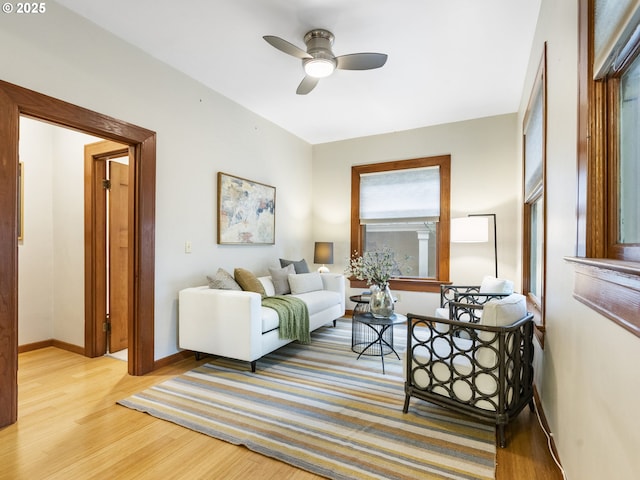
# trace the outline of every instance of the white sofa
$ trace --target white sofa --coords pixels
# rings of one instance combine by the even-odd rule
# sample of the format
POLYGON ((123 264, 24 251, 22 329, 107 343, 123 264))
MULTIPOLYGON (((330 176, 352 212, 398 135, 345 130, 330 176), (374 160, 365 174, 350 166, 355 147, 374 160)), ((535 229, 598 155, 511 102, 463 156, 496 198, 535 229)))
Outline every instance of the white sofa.
MULTIPOLYGON (((293 341, 279 337, 279 318, 275 310, 261 306, 261 294, 248 291, 224 290, 213 289, 208 286, 185 288, 179 292, 179 348, 195 351, 198 358, 200 353, 205 353, 250 362, 252 371, 255 371, 256 361, 265 355, 293 341)), ((345 277, 339 274, 319 274, 315 273, 306 275, 318 275, 322 283, 322 289, 299 292, 294 289, 291 295, 304 301, 309 311, 309 332, 330 323, 343 316, 345 312, 345 277)), ((274 295, 275 291, 271 276, 259 277, 268 297, 274 295)))

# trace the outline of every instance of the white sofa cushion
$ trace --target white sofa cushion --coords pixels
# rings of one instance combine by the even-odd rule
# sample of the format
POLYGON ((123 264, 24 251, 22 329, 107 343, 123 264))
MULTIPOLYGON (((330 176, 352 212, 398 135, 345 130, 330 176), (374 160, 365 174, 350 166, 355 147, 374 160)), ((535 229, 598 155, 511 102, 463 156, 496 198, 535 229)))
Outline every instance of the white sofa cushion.
MULTIPOLYGON (((304 301, 307 306, 310 317, 335 305, 340 304, 341 296, 338 292, 324 289, 324 284, 320 275, 316 271, 309 274, 292 274, 291 276, 296 278, 308 276, 308 279, 301 281, 296 287, 302 289, 306 287, 311 288, 321 288, 303 293, 294 293, 290 295, 304 301)), ((267 307, 261 307, 261 328, 263 333, 279 328, 279 318, 277 313, 274 309, 267 307)), ((258 277, 268 296, 276 295, 273 281, 270 276, 258 277)))
POLYGON ((279 328, 279 317, 277 311, 271 308, 267 307, 261 307, 262 333, 265 333, 272 330, 279 328))
MULTIPOLYGON (((310 317, 335 305, 340 303, 340 296, 337 292, 326 290, 315 291, 292 295, 291 296, 304 301, 307 306, 310 317)), ((262 334, 263 333, 279 328, 279 318, 277 313, 274 309, 267 307, 261 307, 262 334)))
POLYGON ((290 295, 304 301, 307 306, 310 316, 315 314, 340 303, 340 295, 336 292, 325 290, 317 290, 315 291, 307 292, 299 294, 290 295))
POLYGON ((300 294, 314 291, 323 290, 323 283, 320 274, 316 272, 310 272, 312 273, 298 274, 289 274, 289 282, 292 294, 300 294))

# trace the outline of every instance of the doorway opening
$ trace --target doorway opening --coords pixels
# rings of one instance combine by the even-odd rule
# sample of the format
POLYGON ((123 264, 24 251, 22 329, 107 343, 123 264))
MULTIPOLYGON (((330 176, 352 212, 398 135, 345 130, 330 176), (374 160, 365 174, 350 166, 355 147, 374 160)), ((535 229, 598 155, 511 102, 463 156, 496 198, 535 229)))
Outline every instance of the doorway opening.
POLYGON ((142 375, 154 370, 154 314, 155 220, 155 189, 156 139, 155 132, 38 93, 6 82, 0 81, 0 146, 0 260, 0 334, 0 428, 17 421, 18 289, 19 180, 19 117, 22 115, 127 145, 130 150, 130 185, 132 210, 128 220, 130 230, 127 274, 130 303, 128 307, 132 350, 129 354, 128 372, 133 375, 142 375))

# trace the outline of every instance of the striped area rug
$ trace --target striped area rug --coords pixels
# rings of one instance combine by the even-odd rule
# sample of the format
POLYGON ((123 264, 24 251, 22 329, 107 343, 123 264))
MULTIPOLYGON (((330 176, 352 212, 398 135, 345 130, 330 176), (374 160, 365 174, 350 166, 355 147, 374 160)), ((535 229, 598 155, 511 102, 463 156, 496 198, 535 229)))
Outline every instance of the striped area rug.
MULTIPOLYGON (((358 357, 351 350, 351 319, 340 319, 336 328, 324 327, 313 333, 311 345, 290 344, 258 361, 257 372, 251 374, 248 363, 219 358, 117 403, 234 444, 243 445, 254 451, 331 479, 495 479, 495 428, 413 398, 408 413, 402 414, 404 397, 402 363, 392 354, 385 357, 386 374, 382 374, 380 357, 358 357)), ((406 329, 395 326, 395 342, 402 358, 406 329)))

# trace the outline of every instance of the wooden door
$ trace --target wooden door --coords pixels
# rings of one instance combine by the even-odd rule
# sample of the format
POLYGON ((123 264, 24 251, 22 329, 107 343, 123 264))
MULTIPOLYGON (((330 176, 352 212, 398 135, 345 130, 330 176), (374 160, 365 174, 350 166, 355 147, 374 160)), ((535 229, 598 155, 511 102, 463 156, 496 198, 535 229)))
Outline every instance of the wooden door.
POLYGON ((128 290, 128 183, 129 176, 128 166, 115 160, 109 160, 110 186, 108 193, 109 201, 109 230, 108 295, 109 322, 110 326, 108 338, 109 352, 115 352, 128 348, 128 333, 129 313, 128 290))
MULTIPOLYGON (((112 141, 101 141, 85 145, 85 355, 92 357, 104 355, 111 346, 108 318, 111 286, 109 281, 111 268, 110 234, 116 234, 122 229, 116 224, 113 229, 109 228, 111 207, 107 193, 111 159, 130 156, 129 147, 112 141)), ((130 294, 127 289, 130 273, 126 270, 127 279, 113 285, 117 292, 114 296, 124 299, 125 308, 129 305, 128 300, 130 294)), ((128 209, 126 195, 124 205, 116 209, 124 209, 124 216, 114 212, 113 216, 125 222, 124 231, 124 239, 113 240, 114 245, 128 240, 127 235, 128 209)), ((117 256, 123 252, 116 252, 116 265, 122 265, 127 268, 127 249, 123 260, 117 256)), ((125 327, 123 341, 126 349, 127 331, 126 322, 130 315, 126 312, 124 316, 125 327)), ((120 190, 121 179, 112 182, 117 185, 115 189, 120 190)), ((121 275, 120 268, 113 266, 117 276, 121 275)), ((120 171, 116 176, 123 176, 120 171)), ((126 177, 123 181, 128 184, 126 177)), ((126 173, 129 167, 125 166, 126 173)), ((115 318, 122 317, 117 314, 115 318)))

